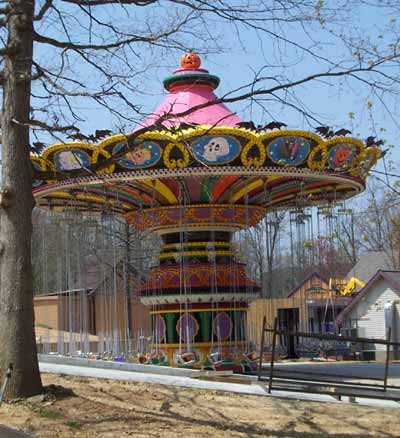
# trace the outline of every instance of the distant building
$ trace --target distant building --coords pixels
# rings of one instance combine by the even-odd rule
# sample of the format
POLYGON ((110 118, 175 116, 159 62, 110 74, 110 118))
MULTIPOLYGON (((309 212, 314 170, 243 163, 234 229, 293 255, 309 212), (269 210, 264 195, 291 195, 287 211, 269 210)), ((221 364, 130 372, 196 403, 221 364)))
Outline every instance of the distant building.
POLYGON ((111 265, 106 267, 97 261, 91 259, 85 267, 84 287, 34 296, 35 325, 39 351, 44 350, 41 344, 50 342, 52 351, 62 350, 59 353, 74 353, 70 349, 77 350, 103 351, 108 350, 127 351, 128 336, 136 338, 141 335, 150 336, 151 332, 150 312, 147 307, 142 305, 137 294, 139 287, 139 281, 136 271, 131 267, 127 273, 122 262, 117 262, 115 267, 111 265), (90 342, 90 346, 83 343, 90 342), (129 281, 129 290, 126 289, 129 281), (96 342, 103 345, 95 345, 96 342))
MULTIPOLYGON (((336 321, 341 328, 341 332, 349 335, 369 338, 386 339, 389 327, 391 328, 391 341, 400 342, 400 271, 378 270, 366 284, 352 299, 338 316, 336 321)), ((382 359, 385 355, 385 345, 374 344, 363 346, 365 359, 382 359)), ((395 349, 395 357, 400 359, 398 349, 395 349)))
MULTIPOLYGON (((389 272, 390 262, 384 252, 370 252, 361 255, 358 261, 343 279, 334 279, 330 280, 315 272, 307 277, 284 298, 261 298, 254 301, 250 306, 248 313, 248 327, 251 339, 259 345, 263 318, 265 315, 268 326, 272 327, 276 317, 279 329, 285 331, 299 331, 324 334, 325 333, 338 333, 340 329, 348 334, 357 334, 355 328, 359 327, 358 336, 363 337, 385 337, 385 325, 382 319, 376 322, 376 326, 382 327, 374 336, 370 336, 372 327, 368 327, 367 331, 363 330, 363 322, 357 323, 358 315, 356 310, 350 314, 351 323, 345 316, 357 298, 369 284, 369 280, 375 277, 377 272, 389 272), (348 285, 351 279, 357 279, 357 283, 353 283, 353 287, 347 288, 352 292, 345 296, 343 286, 348 285)), ((284 336, 278 339, 278 345, 287 349, 289 356, 294 356, 295 347, 292 339, 284 336)), ((271 342, 271 335, 267 340, 267 344, 271 342)), ((299 352, 301 347, 297 344, 296 348, 299 352)), ((383 296, 383 301, 388 297, 383 296)), ((393 337, 397 336, 393 331, 393 337)), ((391 270, 392 274, 387 275, 395 275, 391 270)))
MULTIPOLYGON (((279 329, 285 331, 299 331, 317 333, 331 333, 337 331, 336 322, 336 317, 346 306, 351 298, 342 296, 329 288, 329 280, 317 273, 314 273, 310 275, 284 298, 257 299, 251 303, 248 313, 248 326, 251 338, 259 345, 261 332, 261 324, 265 315, 268 325, 272 328, 275 318, 277 318, 279 329)), ((286 344, 291 340, 286 337, 282 337, 277 341, 281 346, 289 349, 289 355, 294 355, 293 349, 295 347, 286 344)), ((267 339, 268 344, 271 339, 267 339)))

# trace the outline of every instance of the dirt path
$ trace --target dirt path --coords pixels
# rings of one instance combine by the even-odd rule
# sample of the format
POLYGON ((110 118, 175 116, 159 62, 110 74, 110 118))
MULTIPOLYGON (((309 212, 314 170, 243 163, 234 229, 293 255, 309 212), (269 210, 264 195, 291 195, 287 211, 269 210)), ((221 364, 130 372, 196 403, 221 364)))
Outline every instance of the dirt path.
POLYGON ((72 389, 77 396, 51 401, 36 401, 5 404, 0 408, 0 423, 46 438, 85 437, 95 438, 116 437, 180 437, 189 438, 194 437, 305 438, 362 438, 371 437, 400 438, 400 415, 398 409, 384 409, 279 399, 200 390, 125 382, 51 375, 43 375, 44 385, 55 384, 72 389))

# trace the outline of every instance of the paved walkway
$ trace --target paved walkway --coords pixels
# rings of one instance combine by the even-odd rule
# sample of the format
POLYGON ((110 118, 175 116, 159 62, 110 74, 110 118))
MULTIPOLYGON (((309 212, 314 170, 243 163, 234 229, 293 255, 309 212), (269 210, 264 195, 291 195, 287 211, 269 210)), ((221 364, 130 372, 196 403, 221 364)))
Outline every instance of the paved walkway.
MULTIPOLYGON (((255 382, 252 384, 241 384, 224 382, 206 381, 188 377, 161 375, 106 369, 46 363, 40 363, 40 368, 41 372, 79 376, 141 382, 152 384, 170 385, 174 386, 225 391, 253 395, 265 396, 322 402, 347 403, 350 401, 344 396, 341 402, 328 395, 300 393, 276 391, 269 395, 264 386, 260 385, 255 382)), ((377 407, 400 408, 400 403, 391 401, 359 398, 357 404, 377 407)))
POLYGON ((0 438, 32 438, 32 436, 19 431, 17 431, 13 429, 11 429, 3 425, 0 425, 0 438))
MULTIPOLYGON (((307 372, 312 372, 334 374, 337 376, 355 377, 382 378, 384 375, 385 363, 367 362, 318 362, 314 362, 282 363, 276 363, 276 368, 280 370, 294 370, 300 372, 303 370, 307 370, 307 372)), ((390 363, 388 376, 390 384, 400 386, 400 363, 390 363)), ((268 369, 270 363, 263 363, 264 367, 268 369)))

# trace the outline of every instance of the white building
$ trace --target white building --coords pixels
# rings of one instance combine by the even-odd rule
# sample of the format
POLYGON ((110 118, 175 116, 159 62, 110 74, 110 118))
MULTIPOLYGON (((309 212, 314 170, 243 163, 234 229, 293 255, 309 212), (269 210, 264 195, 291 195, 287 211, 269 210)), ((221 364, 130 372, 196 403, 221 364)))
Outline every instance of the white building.
MULTIPOLYGON (((378 270, 375 274, 350 302, 337 317, 337 324, 342 327, 342 332, 360 337, 379 339, 386 339, 389 327, 391 328, 391 341, 400 342, 400 271, 396 271, 378 270)), ((375 359, 379 360, 385 358, 386 346, 377 344, 367 344, 363 347, 365 359, 375 359)), ((399 348, 394 348, 394 358, 399 359, 399 348)))

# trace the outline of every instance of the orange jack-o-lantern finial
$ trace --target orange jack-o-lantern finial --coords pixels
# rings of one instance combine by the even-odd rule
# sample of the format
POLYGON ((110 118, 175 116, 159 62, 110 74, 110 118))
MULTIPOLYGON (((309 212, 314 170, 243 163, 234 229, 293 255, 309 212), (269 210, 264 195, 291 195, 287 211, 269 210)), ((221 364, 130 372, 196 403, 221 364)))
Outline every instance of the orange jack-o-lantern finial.
POLYGON ((180 64, 183 69, 197 69, 199 68, 201 64, 201 60, 198 54, 193 52, 189 52, 182 56, 180 63, 180 64))

